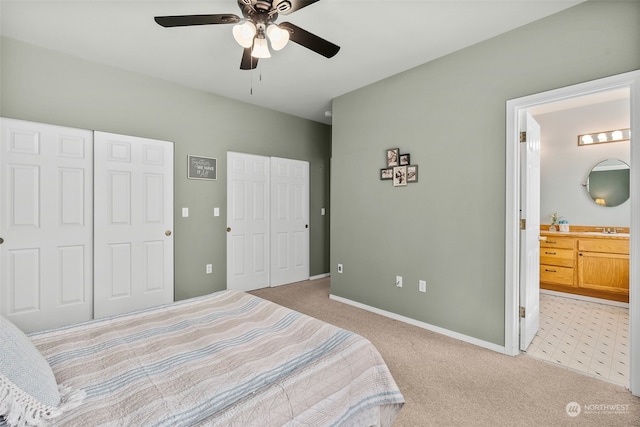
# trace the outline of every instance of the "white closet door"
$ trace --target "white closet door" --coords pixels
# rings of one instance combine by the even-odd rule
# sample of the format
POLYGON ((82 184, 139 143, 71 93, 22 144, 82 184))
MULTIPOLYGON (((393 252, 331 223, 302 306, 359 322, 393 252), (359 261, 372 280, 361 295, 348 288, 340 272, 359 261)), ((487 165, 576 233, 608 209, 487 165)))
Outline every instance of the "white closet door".
POLYGON ((3 315, 27 332, 42 330, 92 319, 92 141, 93 133, 89 131, 17 120, 0 118, 2 138, 0 154, 1 197, 2 205, 0 213, 0 237, 4 240, 0 247, 0 308, 3 315))
POLYGON ((305 161, 271 157, 271 286, 276 286, 310 279, 309 278, 309 163, 305 161))
POLYGON ((94 175, 95 194, 94 205, 94 309, 96 318, 112 315, 172 302, 174 298, 173 239, 173 144, 169 142, 100 132, 95 132, 94 175))
POLYGON ((247 291, 262 288, 269 286, 269 157, 229 152, 227 158, 227 289, 247 291))

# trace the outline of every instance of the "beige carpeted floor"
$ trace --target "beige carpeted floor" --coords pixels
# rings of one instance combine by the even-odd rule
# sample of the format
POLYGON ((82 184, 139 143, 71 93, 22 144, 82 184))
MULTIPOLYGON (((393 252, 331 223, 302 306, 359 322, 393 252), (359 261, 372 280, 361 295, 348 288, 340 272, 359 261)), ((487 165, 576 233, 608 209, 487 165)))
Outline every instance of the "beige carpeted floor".
POLYGON ((378 349, 387 363, 406 401, 393 427, 454 426, 640 426, 640 398, 635 397, 625 388, 525 356, 510 357, 329 299, 330 278, 252 291, 253 294, 357 333, 369 339, 378 349), (580 414, 569 417, 566 407, 573 402, 579 404, 580 414))

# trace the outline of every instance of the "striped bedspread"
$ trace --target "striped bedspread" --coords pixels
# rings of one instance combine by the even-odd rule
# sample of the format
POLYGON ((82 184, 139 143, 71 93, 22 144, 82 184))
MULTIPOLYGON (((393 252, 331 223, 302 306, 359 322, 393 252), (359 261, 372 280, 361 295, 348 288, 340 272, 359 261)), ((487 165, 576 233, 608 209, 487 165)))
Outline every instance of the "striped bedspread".
POLYGON ((369 341, 355 334, 243 292, 224 291, 156 308, 30 335, 33 341, 49 362, 59 383, 84 390, 87 396, 83 404, 56 420, 56 426, 187 426, 196 425, 219 426, 364 426, 391 425, 404 400, 381 356, 369 341))

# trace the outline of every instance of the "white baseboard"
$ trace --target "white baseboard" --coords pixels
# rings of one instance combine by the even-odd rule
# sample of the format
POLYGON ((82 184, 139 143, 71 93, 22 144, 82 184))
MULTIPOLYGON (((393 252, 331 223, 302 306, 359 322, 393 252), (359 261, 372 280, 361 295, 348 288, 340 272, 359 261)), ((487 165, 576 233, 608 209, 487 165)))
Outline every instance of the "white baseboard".
POLYGON ((320 279, 328 277, 330 277, 330 273, 325 273, 323 274, 315 275, 310 277, 309 280, 311 281, 320 279))
POLYGON ((437 333, 494 351, 503 354, 507 354, 505 347, 469 336, 452 331, 433 325, 407 317, 398 314, 373 307, 354 301, 331 294, 329 296, 330 299, 360 308, 386 317, 406 323, 437 333))

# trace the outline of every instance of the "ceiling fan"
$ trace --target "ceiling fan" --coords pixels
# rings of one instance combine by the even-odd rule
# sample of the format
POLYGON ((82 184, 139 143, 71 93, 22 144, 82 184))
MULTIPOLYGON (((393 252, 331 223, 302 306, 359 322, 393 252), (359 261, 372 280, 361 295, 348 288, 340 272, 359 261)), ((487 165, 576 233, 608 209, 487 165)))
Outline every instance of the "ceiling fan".
POLYGON ((234 14, 218 14, 163 16, 158 16, 154 18, 157 23, 164 27, 175 27, 199 25, 226 24, 236 24, 233 28, 233 35, 235 39, 244 49, 241 62, 240 69, 247 70, 256 68, 259 59, 271 57, 266 39, 270 40, 272 50, 281 50, 290 40, 328 58, 335 56, 338 52, 340 47, 289 22, 275 23, 279 15, 288 15, 320 0, 237 0, 238 5, 242 12, 244 19, 234 14))

